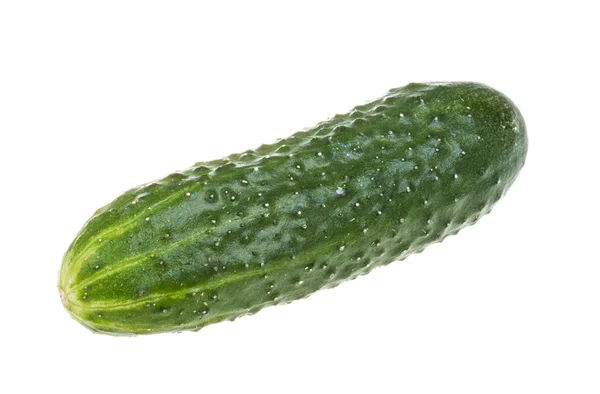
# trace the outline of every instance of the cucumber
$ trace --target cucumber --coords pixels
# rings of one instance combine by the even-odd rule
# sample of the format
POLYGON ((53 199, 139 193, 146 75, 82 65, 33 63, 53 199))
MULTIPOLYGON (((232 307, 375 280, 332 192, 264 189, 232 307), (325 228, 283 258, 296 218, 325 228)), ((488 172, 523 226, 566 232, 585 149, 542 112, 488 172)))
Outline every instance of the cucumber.
POLYGON ((485 85, 467 82, 443 83, 415 83, 389 91, 386 95, 283 140, 219 160, 198 163, 188 169, 130 190, 99 210, 86 223, 67 250, 60 271, 59 290, 63 304, 75 320, 96 332, 118 335, 129 335, 198 330, 206 325, 257 312, 264 307, 304 298, 320 289, 333 287, 388 263, 403 259, 479 220, 504 195, 524 165, 528 144, 524 120, 515 105, 503 94, 485 85))

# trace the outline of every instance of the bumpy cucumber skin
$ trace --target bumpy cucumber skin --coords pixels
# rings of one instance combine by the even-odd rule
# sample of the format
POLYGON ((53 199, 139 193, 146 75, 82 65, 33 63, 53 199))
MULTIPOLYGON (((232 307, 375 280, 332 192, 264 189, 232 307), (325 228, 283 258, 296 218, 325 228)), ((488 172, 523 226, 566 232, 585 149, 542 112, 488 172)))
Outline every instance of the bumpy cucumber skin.
POLYGON ((130 190, 99 210, 90 218, 66 252, 60 274, 59 287, 64 305, 74 318, 93 331, 123 336, 199 329, 209 324, 257 312, 263 307, 292 301, 366 273, 376 267, 407 257, 477 221, 505 194, 524 164, 527 151, 526 127, 518 108, 505 96, 492 88, 476 83, 417 83, 389 91, 385 96, 277 142, 212 162, 201 162, 188 169, 130 190))

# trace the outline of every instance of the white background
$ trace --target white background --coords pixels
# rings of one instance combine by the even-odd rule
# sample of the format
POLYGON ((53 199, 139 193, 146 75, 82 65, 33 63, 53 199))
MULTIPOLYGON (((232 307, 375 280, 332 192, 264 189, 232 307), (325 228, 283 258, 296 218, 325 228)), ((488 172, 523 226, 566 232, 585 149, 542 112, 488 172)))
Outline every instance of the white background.
POLYGON ((391 1, 387 2, 248 2, 150 1, 7 1, 0 3, 0 160, 1 182, 0 391, 4 393, 45 392, 84 393, 600 393, 600 260, 598 256, 600 119, 598 41, 600 29, 590 1, 544 2, 391 1), (528 124, 530 147, 526 165, 506 197, 476 225, 408 259, 290 305, 269 308, 253 316, 210 326, 198 332, 122 338, 92 334, 63 311, 56 287, 62 255, 81 226, 93 212, 125 190, 203 160, 212 159, 274 141, 413 81, 467 80, 483 82, 504 92, 519 106, 528 124))

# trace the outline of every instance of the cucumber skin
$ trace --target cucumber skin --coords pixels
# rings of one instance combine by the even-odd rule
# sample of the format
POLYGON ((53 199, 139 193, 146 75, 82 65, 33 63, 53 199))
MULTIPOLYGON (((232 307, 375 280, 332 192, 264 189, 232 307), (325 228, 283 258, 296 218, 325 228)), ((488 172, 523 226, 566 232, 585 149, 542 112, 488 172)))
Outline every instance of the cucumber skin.
POLYGON ((65 254, 58 281, 62 300, 72 317, 93 331, 115 335, 132 335, 200 329, 206 325, 254 313, 264 307, 304 298, 319 289, 331 287, 416 252, 476 222, 505 194, 524 164, 528 145, 525 123, 517 107, 504 95, 485 85, 470 82, 415 83, 389 91, 386 95, 283 140, 219 160, 198 163, 189 169, 128 191, 98 211, 85 224, 65 254))

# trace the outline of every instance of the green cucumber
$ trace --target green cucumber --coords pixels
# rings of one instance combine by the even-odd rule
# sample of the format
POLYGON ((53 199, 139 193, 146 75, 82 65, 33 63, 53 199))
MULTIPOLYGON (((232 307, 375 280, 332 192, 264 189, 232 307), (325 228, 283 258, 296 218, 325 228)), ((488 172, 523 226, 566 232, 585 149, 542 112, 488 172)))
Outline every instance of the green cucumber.
POLYGON ((505 194, 524 164, 527 151, 526 127, 519 111, 507 97, 482 83, 417 83, 391 90, 384 96, 275 143, 213 161, 199 163, 186 170, 129 190, 96 212, 83 227, 67 251, 61 267, 59 285, 62 302, 72 317, 93 331, 117 335, 131 335, 199 329, 213 323, 255 313, 263 307, 291 302, 371 271, 376 267, 407 257, 477 221, 505 194))

